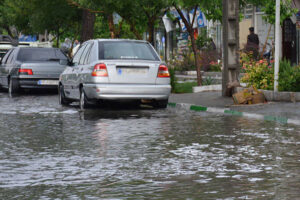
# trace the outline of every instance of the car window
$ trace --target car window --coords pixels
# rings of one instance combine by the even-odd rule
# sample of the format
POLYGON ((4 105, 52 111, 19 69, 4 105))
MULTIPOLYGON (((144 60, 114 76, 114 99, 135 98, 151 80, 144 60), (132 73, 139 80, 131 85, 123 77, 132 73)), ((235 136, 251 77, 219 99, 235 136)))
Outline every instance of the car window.
POLYGON ((30 62, 34 61, 47 62, 63 60, 67 60, 67 58, 60 49, 52 48, 20 48, 17 58, 17 60, 21 61, 22 62, 30 62))
POLYGON ((12 51, 13 50, 9 50, 4 56, 1 61, 2 61, 2 64, 5 64, 7 60, 7 59, 12 51))
POLYGON ((93 46, 93 44, 91 44, 89 49, 88 50, 87 54, 85 58, 84 64, 90 64, 90 59, 91 53, 93 46))
POLYGON ((78 65, 79 63, 80 58, 86 46, 86 44, 83 45, 83 46, 79 48, 79 49, 76 53, 73 58, 73 61, 74 65, 78 65))
POLYGON ((81 65, 86 64, 84 62, 88 51, 91 45, 92 44, 87 44, 81 56, 79 61, 79 65, 81 65))
POLYGON ((99 59, 121 59, 148 60, 159 61, 159 58, 152 47, 148 43, 131 41, 106 41, 102 42, 99 42, 99 59))
POLYGON ((14 49, 13 49, 10 54, 8 58, 7 59, 6 65, 7 64, 11 64, 13 60, 15 54, 14 53, 14 49))

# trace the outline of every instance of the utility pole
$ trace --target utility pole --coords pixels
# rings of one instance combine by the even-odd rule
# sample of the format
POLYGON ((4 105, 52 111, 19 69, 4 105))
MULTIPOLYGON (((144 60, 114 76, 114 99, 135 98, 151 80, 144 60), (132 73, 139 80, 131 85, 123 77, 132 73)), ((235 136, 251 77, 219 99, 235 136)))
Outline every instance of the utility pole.
POLYGON ((239 0, 223 0, 223 57, 223 61, 222 84, 222 96, 232 96, 234 88, 239 84, 238 78, 239 74, 239 67, 240 69, 239 62, 239 0))
POLYGON ((275 59, 274 76, 274 91, 277 92, 278 90, 278 80, 279 74, 278 76, 279 71, 279 67, 280 51, 280 16, 280 0, 276 0, 276 12, 275 29, 275 59))

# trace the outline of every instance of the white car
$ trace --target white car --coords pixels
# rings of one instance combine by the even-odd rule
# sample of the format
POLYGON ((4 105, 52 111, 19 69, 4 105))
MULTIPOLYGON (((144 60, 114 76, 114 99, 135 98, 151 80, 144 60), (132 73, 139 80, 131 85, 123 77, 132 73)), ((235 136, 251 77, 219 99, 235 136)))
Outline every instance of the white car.
POLYGON ((65 105, 75 101, 79 101, 81 110, 87 108, 91 102, 95 102, 100 103, 106 100, 146 100, 152 102, 153 107, 162 108, 166 108, 171 89, 170 80, 170 75, 167 66, 161 60, 152 45, 146 41, 132 40, 108 39, 97 39, 88 41, 82 44, 78 51, 74 56, 72 61, 60 76, 59 85, 59 100, 60 104, 65 105))

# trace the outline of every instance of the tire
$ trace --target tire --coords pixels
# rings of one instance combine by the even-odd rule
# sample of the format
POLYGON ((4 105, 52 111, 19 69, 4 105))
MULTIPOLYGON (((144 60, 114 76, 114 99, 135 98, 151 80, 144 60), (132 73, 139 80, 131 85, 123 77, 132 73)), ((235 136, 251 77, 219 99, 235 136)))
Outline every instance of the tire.
POLYGON ((10 78, 9 81, 8 89, 8 93, 11 95, 17 93, 19 90, 19 85, 17 80, 12 78, 10 78))
POLYGON ((88 100, 84 92, 83 88, 81 88, 80 91, 79 106, 81 111, 83 111, 88 108, 90 107, 90 103, 89 105, 88 100))
POLYGON ((63 90, 63 85, 59 85, 58 89, 59 103, 61 105, 68 105, 72 102, 70 101, 65 97, 64 88, 63 90))
POLYGON ((153 104, 153 107, 156 108, 166 108, 168 104, 168 99, 164 99, 166 100, 155 100, 153 104))

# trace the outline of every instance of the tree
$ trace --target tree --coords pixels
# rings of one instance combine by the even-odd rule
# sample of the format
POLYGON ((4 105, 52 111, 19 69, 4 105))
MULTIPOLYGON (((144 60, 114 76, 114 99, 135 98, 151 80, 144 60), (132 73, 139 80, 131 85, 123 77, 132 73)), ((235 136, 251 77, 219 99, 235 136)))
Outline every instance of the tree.
POLYGON ((197 83, 200 87, 202 85, 201 66, 199 54, 197 49, 196 40, 194 36, 194 30, 193 26, 196 16, 196 12, 199 7, 199 2, 195 0, 176 0, 178 1, 173 1, 173 5, 177 11, 183 22, 190 37, 192 49, 194 55, 196 68, 197 72, 197 83), (193 16, 191 20, 188 19, 184 14, 184 10, 190 11, 190 10, 194 9, 193 16))
MULTIPOLYGON (((293 13, 294 15, 297 11, 296 9, 292 8, 291 3, 292 3, 291 0, 284 0, 286 1, 281 0, 280 5, 281 6, 280 11, 280 23, 282 24, 284 20, 292 16, 293 13)), ((264 6, 262 7, 262 11, 265 12, 266 16, 265 15, 265 20, 271 24, 275 24, 275 12, 276 14, 275 7, 275 2, 277 1, 264 0, 264 6)))
POLYGON ((110 32, 111 38, 120 37, 120 35, 123 24, 127 24, 130 28, 130 30, 134 35, 136 39, 142 39, 142 34, 147 30, 149 34, 148 42, 154 43, 154 31, 155 27, 160 19, 168 8, 169 6, 168 1, 160 0, 133 0, 129 1, 119 0, 90 0, 92 1, 84 0, 78 0, 78 2, 81 6, 98 11, 103 11, 103 16, 107 19, 110 32), (123 19, 119 24, 115 24, 113 20, 113 14, 115 13, 119 14, 123 19))
POLYGON ((96 17, 95 13, 88 11, 90 10, 83 9, 82 12, 82 23, 81 34, 80 41, 83 42, 93 38, 94 34, 94 26, 96 17))
MULTIPOLYGON (((136 2, 138 6, 136 12, 137 14, 141 14, 144 15, 139 18, 140 19, 145 20, 146 23, 147 21, 147 29, 149 36, 148 41, 154 45, 154 33, 155 27, 158 22, 161 18, 166 12, 169 8, 171 4, 168 3, 170 2, 163 0, 155 0, 157 1, 149 0, 139 0, 136 2)), ((140 21, 141 24, 144 21, 140 21)))
POLYGON ((65 34, 70 35, 70 33, 74 36, 78 35, 80 29, 81 15, 80 11, 75 7, 70 6, 65 0, 54 0, 50 1, 42 0, 2 0, 0 3, 1 16, 0 18, 3 19, 3 23, 8 22, 6 26, 15 26, 18 31, 27 34, 35 34, 44 33, 45 30, 55 35, 57 40, 57 46, 59 45, 60 35, 65 34))

